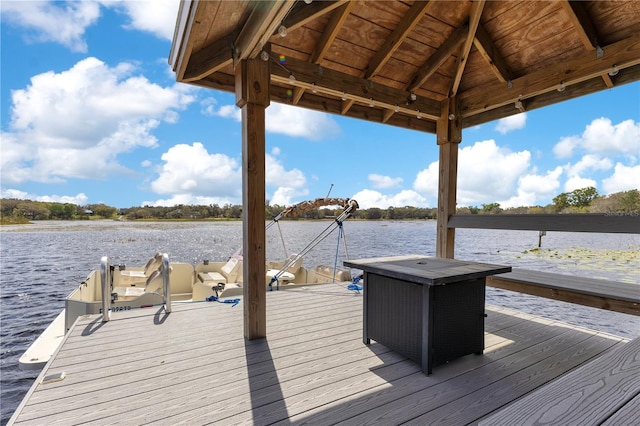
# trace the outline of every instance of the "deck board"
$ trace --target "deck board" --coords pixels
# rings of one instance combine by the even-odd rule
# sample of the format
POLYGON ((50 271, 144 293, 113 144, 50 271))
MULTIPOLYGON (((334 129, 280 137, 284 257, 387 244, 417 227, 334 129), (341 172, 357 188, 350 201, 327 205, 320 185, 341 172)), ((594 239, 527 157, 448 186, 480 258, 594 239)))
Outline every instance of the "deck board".
MULTIPOLYGON (((255 424, 428 424, 437 419, 458 424, 472 424, 611 347, 624 343, 624 339, 570 326, 502 308, 488 307, 485 331, 485 352, 483 356, 470 355, 435 368, 432 376, 423 375, 419 365, 375 342, 368 346, 362 343, 362 297, 335 285, 267 293, 267 338, 248 342, 243 338, 242 307, 215 303, 173 304, 173 312, 167 316, 159 307, 114 313, 110 322, 102 324, 99 317, 81 318, 72 329, 63 347, 41 375, 66 372, 65 380, 34 387, 18 409, 15 424, 200 424, 216 422, 255 424)), ((622 419, 634 415, 620 412, 622 419)))

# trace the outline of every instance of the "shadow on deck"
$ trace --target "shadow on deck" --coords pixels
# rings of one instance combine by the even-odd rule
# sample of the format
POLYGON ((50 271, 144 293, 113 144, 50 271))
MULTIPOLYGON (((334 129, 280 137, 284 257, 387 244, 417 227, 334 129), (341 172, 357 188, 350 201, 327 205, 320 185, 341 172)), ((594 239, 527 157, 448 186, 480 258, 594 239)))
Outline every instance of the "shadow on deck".
POLYGON ((215 303, 174 304, 172 313, 161 324, 154 320, 161 312, 158 308, 114 313, 112 321, 97 328, 94 317, 80 319, 68 336, 62 348, 39 377, 65 372, 65 380, 34 386, 18 409, 14 424, 112 424, 116 423, 133 424, 304 424, 473 424, 490 414, 624 341, 620 338, 496 307, 488 307, 485 328, 485 354, 463 357, 448 364, 435 367, 431 376, 423 375, 419 365, 375 342, 369 346, 362 344, 362 297, 335 284, 267 293, 268 338, 252 341, 244 340, 242 303, 236 307, 215 303))

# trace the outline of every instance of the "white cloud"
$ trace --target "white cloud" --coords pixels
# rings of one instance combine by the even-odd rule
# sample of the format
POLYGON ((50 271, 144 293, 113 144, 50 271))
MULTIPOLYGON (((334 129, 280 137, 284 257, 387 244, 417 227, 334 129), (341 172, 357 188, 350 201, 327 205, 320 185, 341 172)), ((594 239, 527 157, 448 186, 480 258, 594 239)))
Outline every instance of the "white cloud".
POLYGON ((564 192, 571 192, 575 190, 584 188, 591 187, 597 188, 597 184, 595 180, 587 178, 583 178, 579 176, 571 176, 565 183, 564 188, 565 188, 564 192))
POLYGON ((87 45, 84 39, 85 30, 97 21, 100 16, 100 8, 98 3, 91 1, 63 2, 45 1, 1 1, 0 6, 3 24, 21 27, 27 30, 25 37, 31 42, 51 42, 60 43, 75 52, 87 53, 87 45))
MULTIPOLYGON (((203 204, 233 205, 242 204, 242 174, 241 165, 238 161, 223 154, 209 153, 202 143, 196 142, 191 145, 179 144, 169 149, 161 158, 164 164, 158 168, 159 177, 150 184, 150 189, 158 194, 170 194, 167 198, 142 203, 152 205, 203 204)), ((276 157, 279 150, 275 148, 274 155, 266 154, 265 161, 266 182, 267 188, 273 188, 273 195, 269 197, 271 204, 291 205, 291 198, 308 195, 304 173, 297 169, 287 170, 276 157)))
POLYGON ((574 136, 570 136, 561 138, 559 142, 552 148, 554 155, 558 158, 567 158, 572 156, 574 150, 579 146, 581 142, 580 138, 574 136))
POLYGON ((584 149, 589 152, 608 154, 628 154, 637 156, 640 152, 640 123, 636 123, 632 120, 626 120, 613 126, 609 118, 600 118, 592 121, 586 128, 582 136, 584 149))
POLYGON ((461 149, 459 153, 458 202, 462 205, 473 205, 479 203, 508 198, 513 192, 519 177, 523 175, 528 170, 531 155, 529 151, 513 152, 497 146, 494 140, 477 142, 472 146, 461 149))
POLYGON ((608 178, 602 180, 602 187, 606 195, 618 192, 631 190, 632 189, 636 189, 640 190, 640 165, 629 167, 617 162, 615 166, 613 175, 608 178))
POLYGON ((87 28, 96 23, 101 16, 100 5, 115 9, 128 16, 131 21, 123 27, 130 30, 137 30, 150 33, 161 39, 172 40, 179 6, 179 0, 151 0, 147 1, 115 0, 92 1, 88 0, 81 1, 0 1, 0 8, 3 23, 23 28, 27 31, 25 37, 28 42, 52 42, 61 44, 75 52, 85 53, 89 50, 84 38, 87 28))
POLYGON ((429 207, 427 200, 423 196, 412 190, 405 190, 393 195, 385 195, 373 190, 366 189, 356 193, 351 198, 357 201, 361 209, 365 209, 377 207, 378 208, 385 209, 391 206, 396 207, 412 206, 415 207, 429 207))
POLYGON ((12 92, 10 131, 3 133, 2 180, 7 183, 20 183, 28 181, 49 182, 63 182, 70 177, 101 179, 112 173, 132 173, 117 162, 117 155, 142 147, 154 147, 158 143, 152 132, 162 120, 172 122, 175 118, 175 108, 183 108, 194 100, 189 91, 179 87, 163 87, 148 81, 145 77, 132 75, 136 68, 132 64, 122 63, 112 68, 92 56, 77 63, 68 70, 57 73, 51 71, 32 77, 29 87, 12 92))
POLYGON ((531 206, 540 204, 540 200, 547 200, 551 197, 556 195, 560 186, 559 179, 563 172, 562 167, 558 166, 553 170, 549 171, 544 175, 540 175, 533 173, 526 174, 518 179, 518 186, 516 194, 505 200, 498 201, 500 205, 504 208, 526 206, 531 206))
POLYGON ((421 194, 429 195, 437 199, 438 194, 439 172, 439 162, 436 161, 431 163, 427 168, 419 172, 416 177, 413 184, 413 189, 421 194))
POLYGON ((209 154, 202 143, 196 142, 191 145, 179 144, 172 147, 160 157, 165 162, 159 169, 159 177, 151 183, 151 189, 158 194, 170 194, 174 196, 191 197, 206 197, 219 200, 217 204, 223 204, 232 200, 236 201, 241 198, 242 180, 241 165, 234 159, 222 154, 209 154))
POLYGON ((180 2, 179 0, 150 0, 146 1, 138 0, 135 1, 129 0, 110 1, 100 1, 103 5, 121 10, 130 18, 130 23, 124 26, 127 29, 133 29, 151 33, 160 38, 172 41, 180 2))
POLYGON ((525 113, 522 113, 514 115, 499 120, 495 128, 495 130, 502 134, 508 133, 512 131, 524 128, 526 124, 527 114, 525 113))
POLYGON ((567 175, 571 177, 576 176, 588 171, 593 170, 607 170, 612 169, 613 165, 610 159, 606 158, 602 158, 597 155, 588 154, 583 156, 581 160, 576 163, 572 165, 567 165, 567 175))
POLYGON ((32 194, 16 189, 0 189, 0 198, 29 200, 33 201, 50 202, 69 203, 79 205, 86 205, 88 201, 88 197, 84 193, 80 193, 74 196, 64 195, 40 195, 32 194))
POLYGON ((400 185, 403 181, 403 179, 399 177, 394 178, 377 174, 369 174, 368 179, 371 183, 374 188, 385 189, 401 186, 400 185))
MULTIPOLYGON (((459 205, 474 205, 481 203, 493 202, 494 200, 507 199, 513 194, 520 176, 527 172, 531 156, 529 151, 513 152, 497 146, 494 140, 479 141, 471 146, 460 149, 458 163, 458 189, 457 198, 459 205)), ((422 194, 426 194, 437 197, 438 187, 438 162, 432 162, 428 168, 419 172, 414 183, 414 189, 422 194)))
POLYGON ((291 204, 292 198, 308 195, 308 191, 305 187, 307 182, 303 172, 298 169, 294 169, 287 171, 276 157, 280 152, 279 148, 274 148, 271 155, 267 154, 265 160, 265 178, 267 187, 277 187, 271 196, 267 195, 272 205, 276 205, 287 206, 291 204))
POLYGON ((632 157, 632 161, 637 161, 637 157, 640 152, 640 123, 637 123, 630 119, 613 125, 610 119, 602 117, 594 120, 586 126, 585 131, 579 136, 571 136, 562 138, 553 148, 554 154, 559 158, 565 158, 571 156, 576 149, 580 149, 588 153, 607 155, 622 155, 632 157))
MULTIPOLYGON (((282 134, 293 137, 301 137, 313 140, 319 140, 335 137, 340 134, 340 129, 337 123, 330 115, 315 111, 278 103, 273 103, 266 109, 265 128, 267 132, 282 134)), ((241 122, 241 110, 234 105, 224 105, 215 111, 215 102, 210 101, 203 107, 203 113, 207 115, 216 115, 225 118, 230 118, 241 122)))

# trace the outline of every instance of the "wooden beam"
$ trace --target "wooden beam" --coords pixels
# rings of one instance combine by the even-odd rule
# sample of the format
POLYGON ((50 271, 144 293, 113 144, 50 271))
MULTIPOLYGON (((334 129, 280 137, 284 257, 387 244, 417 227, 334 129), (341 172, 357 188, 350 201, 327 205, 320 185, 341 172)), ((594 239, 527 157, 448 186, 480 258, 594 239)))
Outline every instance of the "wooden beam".
POLYGON ((241 108, 242 120, 242 139, 243 237, 243 296, 244 318, 244 337, 249 340, 266 337, 266 263, 265 216, 265 111, 270 102, 269 81, 269 62, 258 59, 241 60, 236 67, 236 104, 241 108))
POLYGON ((458 90, 470 52, 480 20, 486 0, 476 0, 472 3, 469 21, 469 31, 466 39, 463 45, 457 69, 453 79, 451 90, 448 96, 452 97, 456 95, 458 90))
MULTIPOLYGON (((336 1, 332 0, 327 0, 325 1, 314 1, 310 4, 306 4, 303 2, 296 2, 296 4, 282 22, 289 31, 299 28, 323 15, 332 11, 348 2, 348 0, 340 0, 336 1)), ((273 37, 279 37, 276 33, 273 37)))
POLYGON ((250 16, 237 37, 232 33, 226 35, 191 55, 181 81, 190 82, 202 79, 231 64, 234 59, 240 60, 255 56, 260 52, 270 36, 275 32, 281 21, 293 4, 293 0, 289 0, 285 2, 255 2, 250 16))
POLYGON ((318 65, 324 58, 330 47, 333 43, 337 35, 348 16, 354 4, 353 2, 348 2, 336 9, 333 13, 329 22, 326 26, 311 58, 311 62, 318 65))
POLYGON ((408 91, 413 92, 424 84, 432 74, 437 71, 464 41, 468 34, 469 27, 466 23, 456 29, 452 34, 433 55, 432 54, 418 71, 407 88, 408 91))
MULTIPOLYGON (((293 58, 287 57, 284 66, 272 67, 272 81, 290 85, 289 79, 290 73, 294 75, 295 79, 294 85, 310 89, 314 83, 318 92, 327 95, 340 99, 344 96, 348 99, 367 106, 372 98, 376 106, 394 110, 397 105, 400 110, 410 114, 416 114, 419 110, 424 119, 437 120, 440 116, 440 103, 424 97, 418 97, 410 105, 406 105, 410 96, 410 92, 374 83, 368 80, 346 74, 293 58)), ((274 57, 280 54, 274 53, 274 57)))
POLYGON ((498 50, 483 26, 479 25, 475 34, 474 45, 489 65, 496 76, 501 82, 506 83, 512 79, 512 75, 505 60, 498 50))
POLYGON ((243 27, 234 43, 234 55, 236 61, 256 57, 273 34, 277 32, 277 28, 281 25, 282 21, 294 5, 296 0, 285 0, 283 1, 256 1, 252 3, 252 11, 247 21, 243 27))
POLYGON ((596 46, 600 46, 599 38, 596 29, 585 8, 582 2, 563 0, 560 3, 570 20, 573 26, 585 47, 590 50, 595 50, 596 46))
POLYGON ((604 55, 600 60, 591 52, 586 52, 572 59, 560 62, 512 81, 512 88, 508 89, 504 84, 499 83, 485 86, 465 92, 460 94, 463 117, 468 117, 515 102, 518 98, 525 99, 558 89, 563 81, 566 87, 594 78, 598 77, 607 72, 615 65, 621 70, 625 68, 640 64, 640 34, 635 34, 628 38, 604 47, 604 55))
POLYGON ((182 81, 189 82, 201 79, 229 65, 233 60, 233 38, 231 34, 216 41, 210 45, 191 55, 190 59, 184 74, 182 81))
POLYGON ((193 46, 193 42, 191 34, 198 6, 198 0, 185 0, 180 2, 176 26, 169 56, 169 63, 176 74, 177 81, 181 81, 187 66, 185 59, 190 56, 193 46))
MULTIPOLYGON (((350 11, 353 6, 354 2, 348 2, 336 9, 327 25, 323 31, 321 39, 318 43, 313 54, 312 54, 310 62, 318 65, 323 59, 338 33, 344 22, 348 16, 350 11)), ((304 93, 305 89, 301 87, 296 87, 294 94, 294 100, 296 104, 304 93)))
POLYGON ((294 105, 297 105, 300 100, 302 97, 305 91, 305 89, 301 87, 294 87, 293 92, 293 99, 292 101, 294 105))
POLYGON ((354 105, 355 101, 354 99, 348 99, 348 98, 342 101, 341 114, 342 115, 346 115, 347 113, 351 108, 354 105))
POLYGON ((460 119, 450 119, 451 114, 456 115, 457 98, 450 98, 442 101, 441 116, 437 123, 437 142, 439 146, 439 169, 436 248, 436 256, 444 258, 454 258, 455 244, 455 229, 448 226, 449 217, 456 212, 458 155, 458 146, 461 139, 460 119))
POLYGON ((414 3, 396 26, 393 31, 386 39, 382 47, 377 52, 373 59, 371 60, 367 69, 364 75, 364 79, 370 79, 378 73, 389 59, 427 12, 428 8, 434 4, 434 0, 430 1, 418 1, 414 3))
MULTIPOLYGON (((561 2, 562 6, 582 41, 584 46, 589 50, 592 51, 599 47, 601 43, 595 26, 582 2, 570 1, 566 0, 561 2)), ((608 74, 602 74, 602 78, 607 87, 612 88, 614 85, 608 74)))
POLYGON ((617 233, 640 234, 640 217, 629 214, 499 214, 497 215, 454 215, 449 218, 448 226, 452 228, 464 228, 545 231, 604 233, 617 233))
MULTIPOLYGON (((324 97, 319 94, 314 95, 308 89, 306 93, 300 100, 297 106, 327 113, 341 115, 344 102, 338 98, 324 97)), ((386 124, 415 131, 434 134, 436 133, 436 122, 431 120, 424 119, 417 119, 416 114, 408 115, 401 113, 397 113, 387 120, 386 124)), ((371 108, 364 105, 354 104, 344 115, 350 118, 358 119, 377 123, 381 123, 384 118, 383 113, 379 108, 371 108)), ((279 85, 271 85, 272 97, 271 101, 291 105, 292 103, 292 97, 289 89, 279 85)))
POLYGON ((384 123, 387 123, 391 117, 395 114, 395 111, 393 110, 387 110, 383 111, 383 118, 382 122, 384 123))

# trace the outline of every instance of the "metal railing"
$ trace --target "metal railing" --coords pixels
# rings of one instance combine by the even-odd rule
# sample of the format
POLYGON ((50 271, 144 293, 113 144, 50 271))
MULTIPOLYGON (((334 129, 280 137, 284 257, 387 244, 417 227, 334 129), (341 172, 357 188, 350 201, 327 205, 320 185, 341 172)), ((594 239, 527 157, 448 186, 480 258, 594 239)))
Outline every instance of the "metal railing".
MULTIPOLYGON (((107 323, 110 319, 111 299, 111 270, 108 258, 107 256, 101 257, 100 272, 102 291, 102 321, 107 323)), ((170 314, 171 310, 170 277, 170 267, 168 254, 164 253, 162 256, 162 263, 161 268, 163 284, 163 303, 165 312, 170 314)))
POLYGON ((170 283, 169 276, 170 272, 170 268, 168 254, 164 253, 162 256, 162 269, 163 289, 164 309, 166 313, 171 313, 171 304, 170 283))
POLYGON ((101 258, 100 271, 102 290, 102 306, 103 322, 108 322, 110 319, 111 286, 111 271, 108 258, 106 255, 101 258))

